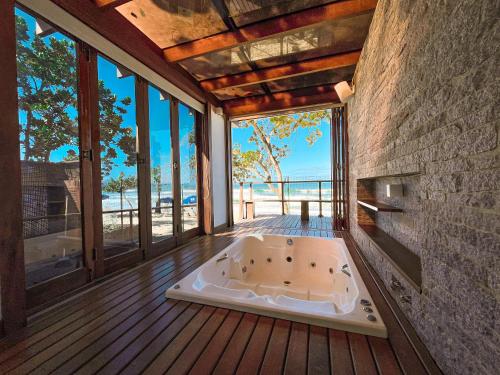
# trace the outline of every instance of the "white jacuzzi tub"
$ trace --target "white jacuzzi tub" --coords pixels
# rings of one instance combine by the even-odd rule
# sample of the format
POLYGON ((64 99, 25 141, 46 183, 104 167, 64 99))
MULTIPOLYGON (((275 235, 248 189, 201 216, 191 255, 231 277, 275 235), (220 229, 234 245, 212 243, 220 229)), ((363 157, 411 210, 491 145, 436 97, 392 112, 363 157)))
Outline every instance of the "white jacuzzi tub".
POLYGON ((313 237, 304 237, 255 234, 240 238, 166 291, 167 297, 281 318, 364 334, 382 337, 387 337, 387 330, 355 266, 343 239, 328 239, 313 237))

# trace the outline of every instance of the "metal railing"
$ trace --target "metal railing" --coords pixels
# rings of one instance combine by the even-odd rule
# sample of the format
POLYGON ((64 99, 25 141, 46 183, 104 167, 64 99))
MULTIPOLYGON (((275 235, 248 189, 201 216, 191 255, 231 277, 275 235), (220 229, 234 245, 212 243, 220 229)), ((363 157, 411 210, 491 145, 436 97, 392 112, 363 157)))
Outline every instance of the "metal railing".
MULTIPOLYGON (((319 217, 323 217, 323 205, 332 203, 333 180, 285 180, 285 181, 239 182, 239 198, 238 198, 240 218, 244 218, 244 206, 246 202, 253 202, 255 208, 257 202, 281 203, 281 214, 285 216, 287 209, 287 203, 299 203, 303 201, 311 202, 319 204, 319 217), (315 197, 303 199, 286 198, 287 192, 287 187, 298 184, 317 185, 317 189, 314 193, 315 197), (275 199, 254 199, 254 185, 263 185, 263 184, 267 185, 272 193, 278 197, 275 199), (325 199, 324 188, 323 184, 329 184, 330 192, 328 195, 330 199, 325 199), (249 199, 245 200, 244 197, 244 187, 248 185, 248 191, 249 199), (277 185, 273 190, 272 185, 277 185)), ((288 188, 288 195, 290 195, 290 191, 288 188)))
MULTIPOLYGON (((139 208, 130 208, 126 209, 122 209, 102 211, 102 215, 111 214, 118 214, 120 221, 121 230, 128 226, 130 238, 134 237, 133 236, 133 221, 135 212, 139 212, 139 208), (126 218, 128 218, 128 223, 126 222, 126 218)), ((70 212, 66 213, 54 214, 48 215, 27 217, 23 218, 23 222, 30 222, 44 220, 50 220, 63 219, 65 220, 64 227, 65 227, 64 231, 67 231, 68 224, 67 221, 69 217, 76 216, 80 216, 83 214, 80 212, 70 212)), ((167 205, 163 206, 161 205, 159 206, 152 206, 151 209, 152 213, 156 213, 158 209, 169 209, 173 210, 173 205, 167 205)), ((197 207, 197 203, 192 204, 181 204, 181 210, 185 208, 193 207, 197 207)), ((50 234, 49 232, 44 234, 50 234)))

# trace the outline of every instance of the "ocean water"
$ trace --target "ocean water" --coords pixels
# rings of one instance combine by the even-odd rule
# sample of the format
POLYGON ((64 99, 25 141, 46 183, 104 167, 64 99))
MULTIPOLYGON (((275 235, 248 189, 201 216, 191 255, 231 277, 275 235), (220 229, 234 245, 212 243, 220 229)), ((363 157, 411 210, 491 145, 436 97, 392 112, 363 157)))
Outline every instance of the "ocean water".
MULTIPOLYGON (((280 198, 270 185, 277 191, 279 184, 254 183, 252 198, 255 203, 255 210, 257 215, 266 214, 281 214, 282 208, 281 202, 269 202, 280 198)), ((320 200, 320 188, 318 182, 302 182, 298 183, 284 183, 284 199, 293 201, 310 200, 320 200)), ((239 209, 240 183, 233 183, 233 210, 236 218, 238 217, 239 209)), ((332 197, 332 182, 321 182, 321 200, 326 201, 331 201, 332 197)), ((286 210, 291 214, 300 214, 300 202, 290 202, 286 204, 286 210)), ((317 202, 309 202, 309 214, 318 216, 320 213, 320 204, 317 202)), ((331 216, 331 203, 321 203, 321 215, 326 216, 331 216)), ((243 186, 243 199, 246 201, 251 199, 250 185, 245 183, 243 186)))
MULTIPOLYGON (((257 214, 281 214, 281 202, 268 202, 271 200, 278 200, 279 198, 275 192, 273 192, 269 185, 264 183, 253 183, 253 197, 257 214)), ((292 183, 284 185, 284 198, 287 200, 319 200, 319 186, 318 182, 307 182, 303 183, 292 183)), ((103 211, 120 210, 120 192, 102 192, 108 197, 102 200, 103 211)), ((124 192, 123 207, 124 210, 138 208, 138 193, 137 189, 129 189, 124 192)), ((331 201, 332 195, 332 184, 327 182, 321 182, 321 199, 325 201, 331 201)), ((240 185, 236 182, 233 186, 233 208, 237 218, 239 208, 239 193, 240 185)), ((184 184, 182 187, 182 194, 183 198, 194 195, 196 195, 196 185, 192 184, 184 184)), ((171 184, 162 184, 160 198, 172 198, 172 188, 171 184)), ((300 214, 300 202, 291 202, 287 204, 288 213, 292 214, 300 214)), ((309 202, 310 215, 319 215, 319 203, 315 202, 309 202)), ((331 203, 322 203, 322 213, 324 216, 331 215, 331 203)), ((244 200, 250 200, 250 187, 248 183, 243 185, 244 200)), ((154 185, 151 194, 151 205, 155 208, 157 197, 157 193, 154 185)), ((278 184, 272 184, 277 190, 278 184)), ((167 207, 168 203, 161 203, 167 207)))
MULTIPOLYGON (((103 211, 120 210, 120 192, 102 192, 103 196, 107 196, 107 198, 102 200, 102 207, 103 211)), ((139 207, 138 198, 138 189, 129 189, 124 192, 123 197, 123 210, 132 209, 136 209, 139 207)), ((185 198, 192 195, 196 196, 196 185, 190 184, 185 184, 181 186, 182 192, 182 197, 185 198)), ((161 198, 173 198, 171 184, 162 184, 160 195, 161 198)), ((157 199, 157 191, 153 185, 151 195, 151 201, 152 207, 155 207, 157 199)), ((168 206, 168 203, 162 203, 162 205, 168 206)))

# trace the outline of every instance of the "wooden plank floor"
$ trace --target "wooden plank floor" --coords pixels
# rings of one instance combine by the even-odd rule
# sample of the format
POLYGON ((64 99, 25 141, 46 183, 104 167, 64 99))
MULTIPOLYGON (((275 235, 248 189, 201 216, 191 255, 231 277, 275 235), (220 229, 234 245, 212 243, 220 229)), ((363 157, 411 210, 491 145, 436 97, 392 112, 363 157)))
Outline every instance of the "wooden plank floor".
POLYGON ((374 284, 356 251, 349 235, 343 232, 333 232, 328 219, 312 218, 308 225, 302 224, 297 216, 264 216, 241 222, 232 230, 215 236, 205 236, 172 253, 144 264, 120 275, 41 314, 18 334, 0 341, 0 374, 140 374, 185 374, 234 374, 327 374, 413 374, 438 373, 435 365, 425 366, 404 334, 398 321, 374 284), (235 237, 253 231, 290 235, 343 236, 389 330, 389 339, 383 339, 229 310, 164 298, 165 290, 233 241, 235 237))

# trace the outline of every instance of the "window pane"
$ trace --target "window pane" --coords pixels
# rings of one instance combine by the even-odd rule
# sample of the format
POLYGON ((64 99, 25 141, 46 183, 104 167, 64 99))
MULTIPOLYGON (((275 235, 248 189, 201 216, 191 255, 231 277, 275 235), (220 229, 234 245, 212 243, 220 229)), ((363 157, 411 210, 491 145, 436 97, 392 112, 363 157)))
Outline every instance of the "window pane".
POLYGON ((180 103, 179 106, 179 140, 180 168, 182 208, 182 227, 183 231, 198 227, 198 212, 197 205, 198 201, 197 192, 197 169, 196 146, 196 123, 194 110, 180 103))
POLYGON ((149 86, 149 111, 150 133, 151 187, 152 211, 152 238, 153 242, 158 242, 173 235, 173 205, 172 182, 172 164, 170 118, 170 100, 157 89, 153 86, 149 86))
POLYGON ((136 141, 137 135, 135 105, 135 79, 134 75, 99 55, 98 62, 99 95, 101 154, 103 229, 105 257, 110 257, 137 248, 139 244, 139 219, 136 141))
POLYGON ((27 287, 82 267, 82 242, 80 184, 79 129, 77 107, 77 82, 75 42, 41 21, 16 8, 18 80, 20 138, 20 152, 22 177, 23 215, 23 231, 27 287))

